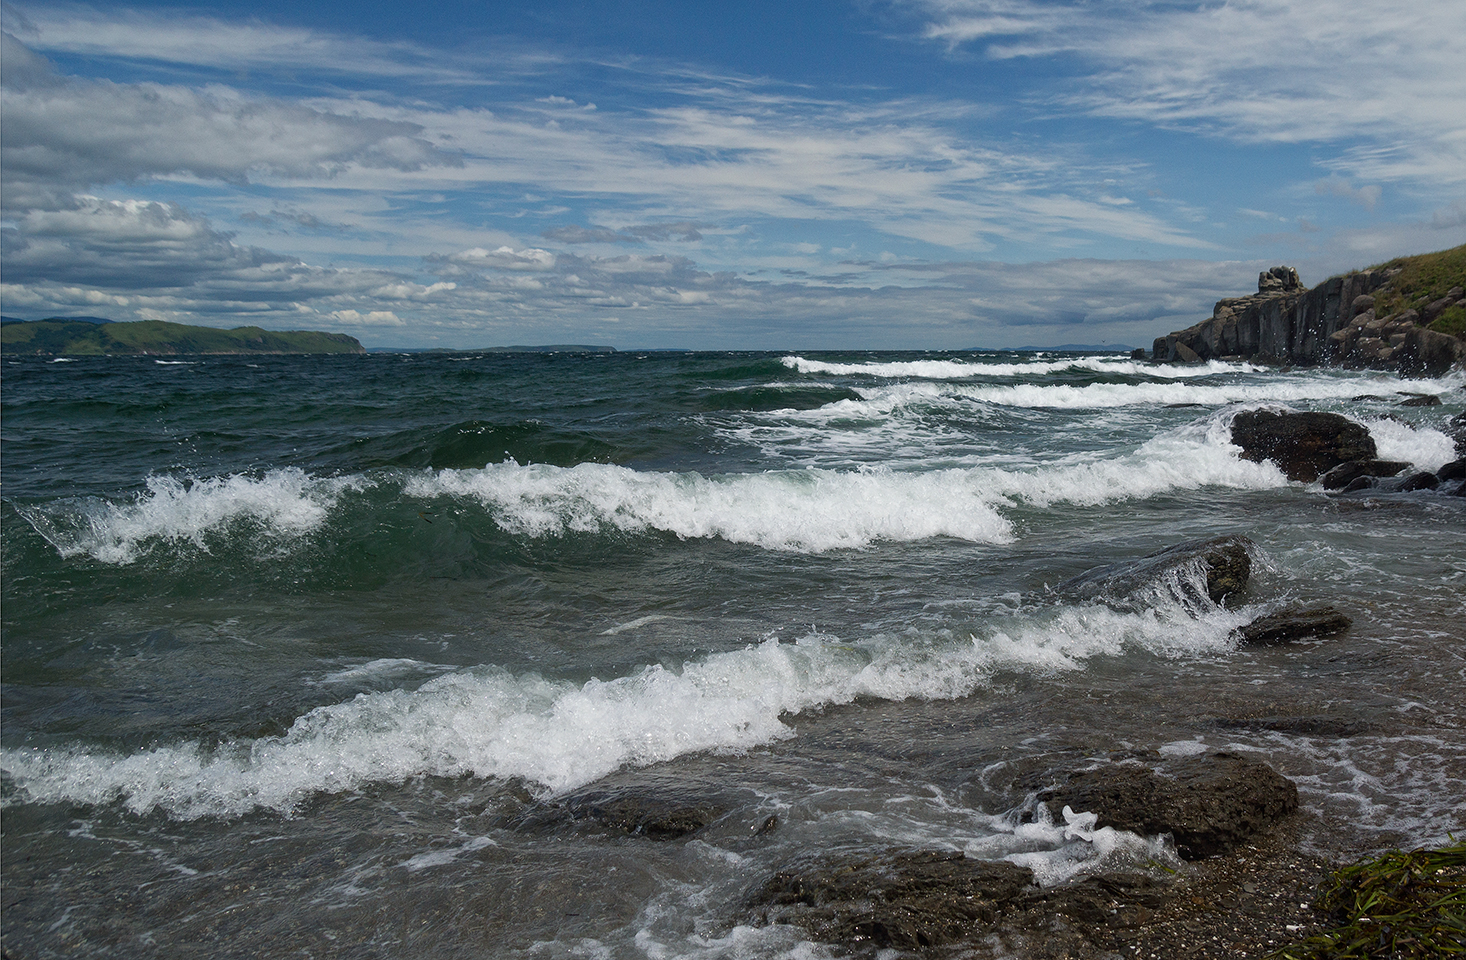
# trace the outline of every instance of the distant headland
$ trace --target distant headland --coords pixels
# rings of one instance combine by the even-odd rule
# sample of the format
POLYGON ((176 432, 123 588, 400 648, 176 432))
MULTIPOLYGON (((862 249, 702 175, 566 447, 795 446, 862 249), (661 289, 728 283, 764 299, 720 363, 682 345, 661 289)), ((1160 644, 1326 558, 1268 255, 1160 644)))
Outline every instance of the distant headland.
POLYGON ((6 355, 61 356, 142 355, 330 354, 362 354, 366 352, 360 342, 350 335, 307 331, 271 331, 252 326, 225 329, 187 325, 163 321, 114 322, 95 317, 53 318, 29 321, 5 317, 0 325, 0 352, 6 355))
POLYGON ((1211 318, 1153 341, 1152 359, 1164 362, 1196 362, 1218 359, 1301 365, 1326 365, 1397 370, 1403 376, 1436 376, 1466 362, 1466 244, 1446 251, 1398 258, 1376 266, 1329 278, 1311 289, 1303 287, 1294 268, 1279 265, 1260 274, 1257 294, 1217 301, 1211 318))

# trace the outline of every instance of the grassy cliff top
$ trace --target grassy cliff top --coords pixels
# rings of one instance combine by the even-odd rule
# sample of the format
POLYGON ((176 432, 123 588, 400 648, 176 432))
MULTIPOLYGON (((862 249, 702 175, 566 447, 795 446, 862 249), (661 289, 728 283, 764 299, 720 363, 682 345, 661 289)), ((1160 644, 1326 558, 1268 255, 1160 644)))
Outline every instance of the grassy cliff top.
MULTIPOLYGON (((1397 258, 1369 269, 1400 270, 1385 285, 1375 292, 1375 315, 1383 317, 1409 309, 1421 310, 1428 304, 1444 297, 1454 288, 1466 288, 1466 245, 1438 252, 1397 258)), ((1430 324, 1430 329, 1459 336, 1466 335, 1466 308, 1455 306, 1449 308, 1430 324)))
POLYGON ((53 319, 27 322, 9 322, 0 327, 0 350, 9 355, 128 355, 365 353, 363 346, 353 337, 342 334, 301 331, 268 331, 251 325, 227 330, 158 321, 142 321, 99 324, 85 320, 53 319))

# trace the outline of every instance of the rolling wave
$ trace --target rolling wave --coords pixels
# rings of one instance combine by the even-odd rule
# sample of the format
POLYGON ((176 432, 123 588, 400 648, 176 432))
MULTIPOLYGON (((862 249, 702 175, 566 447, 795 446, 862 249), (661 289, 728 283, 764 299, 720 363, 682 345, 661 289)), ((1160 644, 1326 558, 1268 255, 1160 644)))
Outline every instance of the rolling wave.
MULTIPOLYGON (((716 539, 776 551, 814 553, 944 537, 986 544, 1009 543, 1016 537, 1007 510, 1067 504, 1090 506, 1212 486, 1234 489, 1268 489, 1289 483, 1274 465, 1242 460, 1230 442, 1230 411, 1217 411, 1207 418, 1169 430, 1122 454, 1078 452, 1037 465, 992 456, 977 465, 903 470, 866 464, 854 469, 806 468, 705 476, 695 472, 642 471, 614 464, 580 463, 570 466, 505 462, 464 469, 379 470, 345 477, 315 478, 295 468, 203 480, 155 477, 131 500, 69 499, 15 508, 65 560, 85 556, 105 564, 130 565, 156 548, 188 548, 205 554, 230 538, 250 545, 252 557, 262 561, 319 537, 350 537, 382 533, 374 514, 431 522, 435 502, 445 500, 468 506, 503 534, 520 542, 585 535, 669 534, 682 539, 716 539), (322 532, 348 492, 356 494, 349 509, 368 512, 330 534, 322 532)), ((1371 424, 1383 456, 1399 457, 1431 470, 1454 457, 1453 441, 1438 431, 1385 419, 1371 424)))
POLYGON ((412 690, 392 689, 317 708, 300 717, 283 736, 229 742, 210 750, 197 743, 167 745, 125 755, 79 748, 8 749, 0 753, 0 766, 27 801, 96 804, 120 802, 135 814, 160 809, 175 818, 238 817, 260 808, 288 815, 311 796, 424 776, 520 779, 549 794, 575 789, 625 766, 642 767, 699 751, 739 752, 795 735, 784 717, 861 698, 945 700, 968 696, 1000 671, 1047 672, 1080 670, 1092 658, 1136 650, 1175 658, 1230 650, 1232 629, 1245 618, 1217 609, 1198 622, 1183 613, 1121 613, 1101 607, 1077 607, 966 638, 934 637, 925 642, 882 636, 853 644, 814 634, 790 644, 773 640, 688 662, 678 671, 654 664, 626 677, 575 684, 485 666, 435 678, 412 690))
POLYGON ((1081 371, 1139 377, 1169 379, 1190 379, 1225 374, 1257 372, 1264 369, 1246 363, 1213 361, 1195 366, 1161 365, 1111 357, 1083 357, 1067 359, 1001 363, 957 360, 928 360, 846 363, 834 363, 808 359, 798 356, 785 356, 781 361, 788 367, 805 374, 858 375, 886 378, 913 378, 939 380, 989 377, 1040 376, 1065 371, 1081 371))

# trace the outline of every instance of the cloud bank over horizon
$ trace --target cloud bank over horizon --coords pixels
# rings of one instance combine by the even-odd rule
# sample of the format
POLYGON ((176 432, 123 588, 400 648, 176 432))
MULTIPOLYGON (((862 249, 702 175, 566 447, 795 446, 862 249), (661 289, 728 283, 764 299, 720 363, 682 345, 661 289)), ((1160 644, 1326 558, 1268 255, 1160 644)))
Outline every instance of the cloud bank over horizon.
POLYGON ((348 332, 370 345, 475 347, 515 342, 593 342, 690 348, 950 348, 1074 342, 1136 344, 1205 315, 1214 299, 1248 292, 1259 268, 1288 261, 1314 283, 1333 272, 1466 242, 1466 9, 1455 3, 1228 2, 1219 5, 1038 3, 1033 0, 914 0, 885 4, 815 3, 760 31, 766 45, 694 37, 693 18, 718 16, 717 7, 664 8, 647 0, 621 11, 661 14, 657 28, 616 27, 616 16, 576 28, 554 15, 486 18, 446 3, 432 22, 377 20, 349 6, 323 7, 312 22, 266 6, 246 15, 223 3, 191 9, 5 3, 0 70, 0 298, 7 316, 81 315, 348 332))

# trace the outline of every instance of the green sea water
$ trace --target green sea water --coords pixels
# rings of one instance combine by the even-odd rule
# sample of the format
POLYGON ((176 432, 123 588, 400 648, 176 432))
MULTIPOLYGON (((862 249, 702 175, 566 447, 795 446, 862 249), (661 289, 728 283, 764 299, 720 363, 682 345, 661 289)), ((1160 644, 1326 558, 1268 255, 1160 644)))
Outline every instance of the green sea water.
POLYGON ((1265 405, 1341 412, 1368 426, 1383 456, 1432 471, 1457 455, 1443 425, 1466 407, 1460 376, 1413 382, 1374 372, 1276 370, 1233 364, 1173 368, 1082 354, 564 354, 7 359, 0 436, 3 656, 0 744, 4 949, 18 956, 762 957, 827 955, 792 928, 751 926, 741 907, 748 889, 809 849, 940 848, 988 858, 1037 855, 1049 883, 1129 859, 1165 856, 1162 839, 1132 837, 1112 848, 1019 829, 1026 772, 1076 767, 1116 749, 1239 750, 1267 761, 1301 786, 1305 843, 1330 855, 1436 841, 1462 828, 1466 751, 1466 500, 1445 490, 1338 497, 1238 457, 1227 426, 1237 411, 1265 405), (1252 587, 1227 609, 1164 601, 1141 611, 1063 599, 1052 586, 1088 569, 1192 538, 1236 533, 1257 543, 1252 587), (1238 648, 1236 627, 1288 601, 1331 601, 1356 622, 1345 636, 1268 649, 1238 648), (721 813, 693 837, 658 843, 582 813, 607 797, 711 805, 721 813), (1440 396, 1440 407, 1401 407, 1401 390, 1440 396))

